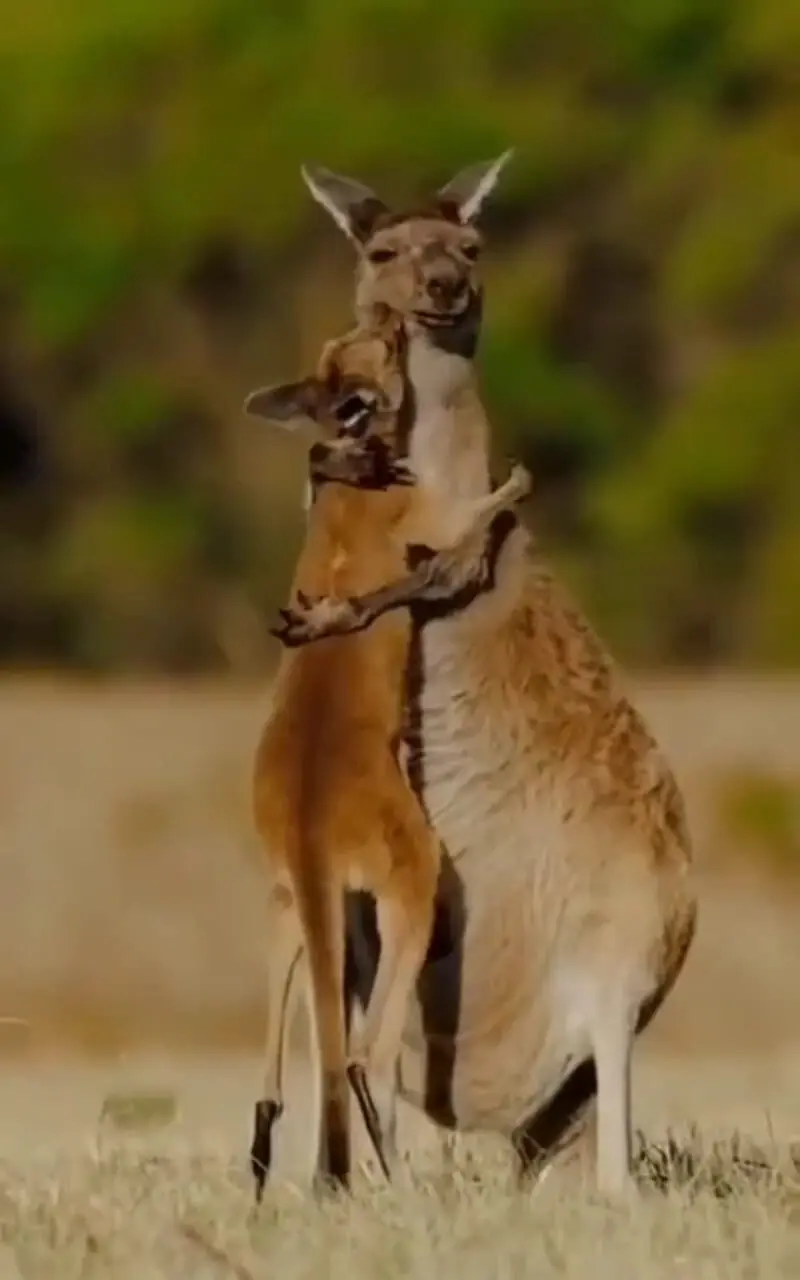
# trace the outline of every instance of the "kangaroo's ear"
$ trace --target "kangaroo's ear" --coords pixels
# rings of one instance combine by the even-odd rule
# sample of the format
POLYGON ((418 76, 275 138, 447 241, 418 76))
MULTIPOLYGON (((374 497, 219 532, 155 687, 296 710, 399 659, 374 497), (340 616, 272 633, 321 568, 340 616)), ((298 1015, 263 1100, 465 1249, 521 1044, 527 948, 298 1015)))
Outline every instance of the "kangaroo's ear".
POLYGON ((355 180, 337 174, 323 167, 305 165, 300 168, 302 176, 314 199, 325 208, 348 237, 360 248, 369 238, 379 217, 388 212, 387 207, 371 188, 355 180))
POLYGON ((492 161, 475 164, 461 170, 443 187, 437 193, 437 199, 441 204, 455 208, 462 224, 469 223, 477 218, 485 201, 494 189, 501 173, 513 154, 513 149, 509 149, 492 161))
POLYGON ((282 384, 261 388, 254 391, 244 401, 244 412, 250 415, 270 420, 289 430, 297 429, 302 419, 310 419, 316 421, 320 410, 322 389, 317 379, 310 377, 297 382, 282 384))

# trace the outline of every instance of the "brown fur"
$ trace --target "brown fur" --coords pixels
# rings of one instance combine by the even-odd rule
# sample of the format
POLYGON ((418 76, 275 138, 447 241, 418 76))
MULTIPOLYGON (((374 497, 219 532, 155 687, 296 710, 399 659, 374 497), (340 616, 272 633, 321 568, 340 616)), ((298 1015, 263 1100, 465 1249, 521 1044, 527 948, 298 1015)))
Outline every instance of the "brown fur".
MULTIPOLYGON (((414 676, 409 686, 408 725, 409 765, 430 818, 446 847, 458 882, 463 928, 451 955, 428 963, 403 1038, 401 1095, 445 1124, 504 1132, 523 1147, 544 1143, 536 1164, 550 1160, 569 1129, 586 1137, 597 1098, 596 1154, 598 1183, 611 1192, 626 1186, 631 1166, 630 1060, 633 1037, 652 1018, 682 968, 694 933, 696 901, 682 797, 657 746, 623 691, 621 680, 599 641, 540 560, 525 530, 506 523, 478 551, 472 542, 400 583, 384 585, 371 599, 378 617, 412 599, 414 676), (430 1084, 433 1060, 447 1076, 430 1084)), ((408 367, 416 411, 408 452, 415 475, 436 504, 445 525, 489 490, 488 429, 472 365, 480 323, 480 289, 455 237, 468 233, 506 157, 461 173, 439 196, 456 203, 460 228, 445 217, 353 228, 351 210, 376 196, 361 184, 325 172, 308 182, 312 192, 359 247, 355 298, 360 311, 385 301, 402 316, 409 339, 408 367), (444 312, 433 307, 438 294, 425 263, 470 278, 466 304, 444 312), (390 236, 389 254, 374 250, 390 236)), ((370 600, 349 608, 353 629, 363 628, 370 600)), ((324 603, 312 611, 315 624, 326 620, 324 603)), ((359 947, 369 932, 364 919, 358 927, 359 947)))
MULTIPOLYGON (((474 542, 343 608, 322 603, 310 612, 311 631, 362 629, 372 616, 411 602, 417 677, 410 715, 413 769, 429 816, 448 849, 467 903, 464 932, 457 954, 426 966, 427 1011, 405 1030, 401 1093, 411 1103, 429 1105, 422 1046, 450 1065, 448 1123, 545 1136, 545 1160, 556 1150, 561 1136, 598 1096, 597 1179, 609 1190, 622 1188, 630 1171, 630 1055, 633 1036, 653 1015, 683 966, 696 927, 690 846, 679 788, 645 725, 625 696, 619 677, 598 639, 539 559, 525 529, 509 527, 492 544, 491 564, 474 542)), ((488 428, 472 366, 480 307, 433 314, 428 260, 466 272, 457 237, 468 233, 503 161, 460 174, 442 195, 456 200, 460 227, 443 217, 391 222, 375 217, 355 235, 350 210, 375 193, 330 173, 310 184, 313 194, 359 245, 355 300, 361 310, 381 300, 398 309, 409 337, 409 374, 417 409, 408 451, 415 474, 446 519, 489 489, 488 428)), ((303 618, 293 618, 296 641, 302 638, 303 618)), ((476 300, 480 290, 472 277, 469 296, 476 300)))
MULTIPOLYGON (((254 781, 255 818, 275 883, 269 907, 274 951, 265 1103, 280 1105, 280 1062, 286 993, 299 947, 307 952, 320 1060, 322 1096, 318 1171, 346 1184, 350 1173, 347 1073, 364 1069, 371 1082, 380 1078, 393 1117, 394 1074, 408 999, 422 965, 429 940, 439 865, 439 843, 400 767, 398 756, 404 705, 404 673, 409 635, 408 620, 395 614, 364 635, 284 655, 277 676, 272 709, 257 750, 254 781), (382 946, 381 962, 361 1035, 349 1050, 345 1038, 343 981, 344 937, 343 895, 347 889, 368 890, 377 900, 382 946)), ((362 490, 365 460, 384 459, 370 448, 377 440, 393 453, 401 452, 405 395, 403 329, 377 319, 374 329, 361 328, 326 346, 315 379, 251 396, 251 406, 290 412, 293 405, 329 428, 338 426, 335 411, 352 393, 377 388, 384 396, 369 417, 365 441, 341 439, 331 443, 328 465, 319 457, 314 470, 318 481, 347 477, 349 454, 353 484, 322 483, 309 518, 308 532, 292 586, 293 600, 323 594, 339 601, 369 589, 402 571, 406 542, 423 539, 432 523, 425 494, 417 488, 393 486, 384 492, 362 490)), ((378 1113, 370 1130, 379 1152, 386 1133, 378 1113)), ((375 1109, 369 1089, 359 1096, 368 1126, 375 1109)), ((505 499, 494 497, 474 512, 485 519, 484 508, 497 509, 505 499)), ((268 1161, 254 1149, 255 1172, 268 1161)))
MULTIPOLYGON (((496 791, 492 808, 498 815, 530 812, 533 833, 540 809, 547 870, 532 881, 541 936, 531 946, 546 973, 548 950, 563 957, 550 980, 567 983, 600 1063, 610 1055, 611 1072, 622 1071, 629 1037, 647 1023, 678 977, 695 932, 696 905, 688 872, 691 854, 682 796, 647 727, 622 690, 619 676, 597 637, 540 560, 526 529, 511 529, 493 567, 474 538, 432 558, 419 569, 356 600, 339 602, 334 612, 325 600, 305 606, 292 619, 295 643, 364 628, 393 609, 435 603, 438 640, 428 648, 428 693, 434 725, 444 711, 451 751, 457 751, 461 718, 446 710, 459 695, 478 750, 500 750, 502 725, 516 734, 502 772, 480 784, 496 791), (437 694, 437 666, 443 661, 447 693, 437 694), (471 582, 475 593, 460 605, 456 601, 471 582), (449 595, 452 621, 446 620, 449 595)), ((624 1165, 619 1127, 625 1105, 613 1091, 613 1121, 601 1109, 600 1122, 612 1127, 600 1147, 606 1158, 600 1173, 608 1187, 619 1186, 624 1165)), ((447 847, 457 852, 460 840, 473 840, 482 818, 479 808, 466 828, 446 825, 447 847)), ((448 805, 475 803, 467 774, 463 783, 447 781, 448 805)), ((493 1036, 502 1023, 510 1036, 516 1014, 495 1004, 490 1011, 493 1036)), ((422 731, 421 750, 430 749, 431 731, 422 731)), ((523 858, 524 845, 516 832, 511 837, 523 858)), ((444 749, 440 727, 435 749, 444 749)))

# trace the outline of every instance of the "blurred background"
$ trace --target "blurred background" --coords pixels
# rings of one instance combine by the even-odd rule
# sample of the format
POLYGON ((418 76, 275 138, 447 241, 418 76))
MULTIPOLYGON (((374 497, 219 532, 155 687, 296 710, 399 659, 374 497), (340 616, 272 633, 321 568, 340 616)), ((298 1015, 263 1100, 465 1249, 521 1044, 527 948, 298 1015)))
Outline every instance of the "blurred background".
POLYGON ((0 1011, 0 1049, 62 1044, 111 1051, 133 1043, 257 1047, 265 1019, 259 861, 249 821, 249 768, 277 652, 264 632, 285 594, 302 534, 301 496, 308 436, 286 437, 242 416, 243 396, 260 382, 299 375, 351 317, 352 249, 301 184, 300 162, 318 162, 369 182, 393 203, 409 203, 466 164, 517 148, 485 217, 487 307, 479 367, 501 454, 523 457, 537 478, 530 516, 544 546, 638 687, 689 795, 708 901, 694 958, 654 1037, 688 1050, 798 1038, 800 811, 800 560, 800 6, 781 0, 124 0, 70 5, 4 3, 0 35, 0 661, 0 1011))

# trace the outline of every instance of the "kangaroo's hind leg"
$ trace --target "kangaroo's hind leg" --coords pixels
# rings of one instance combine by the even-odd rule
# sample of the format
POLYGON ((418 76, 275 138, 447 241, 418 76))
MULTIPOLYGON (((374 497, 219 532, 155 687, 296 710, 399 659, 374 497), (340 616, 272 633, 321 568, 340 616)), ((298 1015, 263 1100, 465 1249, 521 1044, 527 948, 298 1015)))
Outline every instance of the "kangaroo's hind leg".
POLYGON ((594 1123, 597 1089, 597 1078, 595 1064, 592 1058, 587 1058, 576 1065, 551 1098, 519 1125, 512 1135, 512 1143, 517 1159, 517 1172, 521 1184, 528 1185, 537 1181, 549 1169, 554 1158, 563 1154, 565 1164, 568 1154, 581 1154, 590 1147, 593 1158, 595 1143, 595 1128, 594 1123))
POLYGON ((268 971, 268 1021, 262 1094, 255 1106, 254 1129, 250 1153, 251 1170, 256 1184, 256 1200, 261 1199, 272 1161, 272 1145, 273 1129, 283 1110, 283 1094, 282 1083, 285 1040, 296 995, 300 985, 295 981, 302 955, 302 937, 299 918, 290 892, 285 886, 277 884, 272 887, 268 903, 269 966, 268 971))
POLYGON ((621 1194, 631 1186, 632 1164, 631 1075, 631 1058, 635 1028, 635 1014, 612 998, 607 1009, 595 1015, 592 1036, 597 1076, 597 1186, 602 1193, 621 1194))
POLYGON ((395 1139, 398 1060, 409 1003, 426 958, 432 927, 440 857, 440 844, 408 786, 398 773, 396 795, 387 801, 386 828, 391 848, 392 868, 389 880, 377 898, 377 918, 381 949, 376 977, 363 1021, 349 1047, 349 1077, 370 1137, 387 1178, 396 1159, 395 1139))

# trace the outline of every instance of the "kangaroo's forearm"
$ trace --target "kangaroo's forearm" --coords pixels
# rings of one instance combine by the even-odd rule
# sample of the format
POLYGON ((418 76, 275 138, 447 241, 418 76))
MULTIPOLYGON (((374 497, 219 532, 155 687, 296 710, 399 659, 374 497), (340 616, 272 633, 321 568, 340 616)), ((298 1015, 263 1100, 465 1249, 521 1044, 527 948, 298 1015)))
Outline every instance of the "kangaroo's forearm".
POLYGON ((315 640, 367 630, 382 615, 418 601, 445 601, 466 589, 480 588, 487 575, 486 550, 486 534, 497 515, 516 504, 530 489, 530 477, 523 467, 517 466, 502 487, 473 504, 468 528, 447 546, 435 550, 423 544, 408 544, 407 553, 418 561, 407 574, 372 591, 345 599, 321 598, 314 602, 298 594, 298 607, 280 611, 282 625, 272 631, 286 647, 300 647, 315 640))
POLYGON ((493 493, 476 501, 470 526, 448 545, 440 546, 435 552, 425 549, 425 559, 405 576, 364 595, 352 598, 352 603, 359 616, 358 630, 367 627, 385 612, 410 605, 431 590, 443 591, 460 589, 481 573, 482 541, 496 516, 516 504, 529 490, 529 476, 523 468, 516 468, 508 480, 493 493))
POLYGON ((324 631, 313 638, 319 638, 323 635, 344 634, 368 629, 377 619, 389 612, 411 605, 424 591, 429 584, 431 567, 436 556, 406 575, 365 594, 353 597, 349 601, 350 611, 340 616, 332 616, 324 631))

